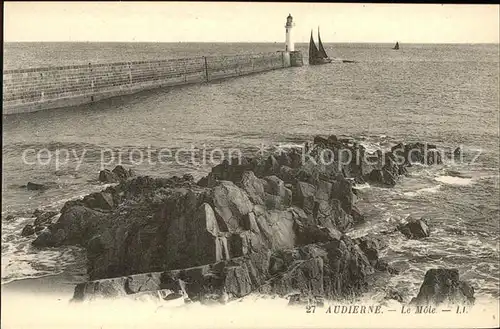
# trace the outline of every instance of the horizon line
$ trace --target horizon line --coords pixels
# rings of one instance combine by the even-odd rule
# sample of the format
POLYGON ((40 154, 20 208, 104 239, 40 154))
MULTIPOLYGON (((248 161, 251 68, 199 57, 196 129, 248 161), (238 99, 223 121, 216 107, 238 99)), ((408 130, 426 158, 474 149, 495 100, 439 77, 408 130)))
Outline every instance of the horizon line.
MULTIPOLYGON (((244 43, 251 44, 253 43, 278 44, 282 43, 285 44, 285 41, 218 41, 133 41, 107 41, 109 40, 100 41, 80 40, 76 41, 62 40, 40 41, 6 41, 4 40, 3 44, 10 43, 244 43)), ((396 40, 392 41, 383 42, 379 41, 345 41, 325 42, 322 43, 326 44, 333 44, 331 43, 343 44, 347 43, 352 44, 392 44, 396 42, 408 44, 500 44, 500 40, 499 42, 407 42, 396 40)), ((300 42, 295 42, 295 44, 308 44, 310 41, 302 41, 300 42)))

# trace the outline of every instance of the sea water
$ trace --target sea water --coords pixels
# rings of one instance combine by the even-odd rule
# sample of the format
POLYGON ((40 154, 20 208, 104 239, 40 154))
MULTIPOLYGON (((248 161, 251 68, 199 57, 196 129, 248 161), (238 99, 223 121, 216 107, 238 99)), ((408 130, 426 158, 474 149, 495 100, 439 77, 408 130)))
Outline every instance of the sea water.
MULTIPOLYGON (((495 300, 499 297, 499 129, 499 45, 403 45, 399 51, 391 51, 391 45, 375 44, 326 44, 326 50, 333 57, 353 59, 356 63, 291 68, 216 82, 151 91, 81 106, 3 117, 2 245, 2 283, 32 277, 37 277, 85 268, 84 252, 76 246, 38 250, 31 247, 32 238, 19 236, 22 228, 33 221, 31 214, 37 208, 58 210, 66 201, 105 188, 97 179, 104 158, 107 169, 117 165, 115 154, 168 148, 175 150, 192 146, 206 150, 237 148, 249 154, 278 145, 300 145, 317 134, 353 137, 371 149, 386 148, 399 142, 417 141, 431 143, 450 150, 462 145, 466 159, 461 163, 449 163, 438 166, 414 166, 395 188, 383 188, 365 185, 360 190, 359 206, 368 221, 348 233, 353 236, 389 230, 408 215, 429 217, 432 233, 428 239, 408 240, 396 232, 387 235, 388 249, 383 256, 401 271, 387 282, 377 282, 374 291, 393 289, 406 292, 406 297, 416 296, 426 270, 436 267, 458 268, 461 278, 471 281, 478 297, 495 300), (43 192, 29 191, 21 187, 29 182, 54 182, 56 187, 43 192), (56 152, 62 148, 73 152, 65 164, 55 163, 56 152), (22 153, 28 150, 30 162, 41 149, 44 164, 25 164, 22 153), (7 220, 9 213, 16 218, 7 220)), ((4 58, 5 69, 70 64, 186 57, 221 54, 279 51, 277 44, 221 44, 65 43, 6 43, 4 58)), ((135 165, 125 157, 122 164, 132 167, 139 174, 158 176, 180 175, 191 172, 198 179, 209 171, 210 163, 163 164, 143 162, 135 165)), ((298 44, 297 49, 307 56, 307 44, 298 44)))

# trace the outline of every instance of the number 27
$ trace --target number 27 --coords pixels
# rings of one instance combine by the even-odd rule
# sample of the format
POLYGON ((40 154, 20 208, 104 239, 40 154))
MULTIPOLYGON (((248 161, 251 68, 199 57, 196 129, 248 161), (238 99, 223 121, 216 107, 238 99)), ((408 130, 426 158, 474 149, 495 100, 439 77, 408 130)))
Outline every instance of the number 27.
POLYGON ((306 308, 306 313, 315 313, 315 307, 317 306, 311 305, 307 305, 306 308))

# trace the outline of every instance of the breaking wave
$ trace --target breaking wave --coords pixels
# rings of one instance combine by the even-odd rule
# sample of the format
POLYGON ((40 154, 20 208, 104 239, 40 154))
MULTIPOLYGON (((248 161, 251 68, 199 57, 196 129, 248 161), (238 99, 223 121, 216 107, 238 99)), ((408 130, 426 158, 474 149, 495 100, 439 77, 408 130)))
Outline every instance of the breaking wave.
POLYGON ((469 185, 473 182, 473 178, 465 178, 453 176, 439 176, 434 179, 442 183, 452 185, 460 185, 462 186, 469 185))

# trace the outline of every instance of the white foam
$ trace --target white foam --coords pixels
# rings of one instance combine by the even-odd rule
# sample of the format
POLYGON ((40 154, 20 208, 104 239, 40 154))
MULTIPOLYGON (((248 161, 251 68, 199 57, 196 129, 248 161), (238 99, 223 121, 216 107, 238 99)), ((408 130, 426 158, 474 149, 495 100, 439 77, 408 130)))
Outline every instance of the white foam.
POLYGON ((372 187, 367 183, 363 183, 365 184, 357 184, 352 188, 360 190, 364 189, 368 189, 372 187))
POLYGON ((434 179, 436 180, 443 183, 451 185, 458 185, 463 186, 468 185, 472 183, 472 178, 464 178, 452 176, 439 176, 434 179))
POLYGON ((404 194, 405 196, 414 197, 422 194, 431 193, 437 193, 441 187, 441 185, 436 185, 436 186, 425 188, 420 189, 415 191, 405 192, 404 194))
POLYGON ((287 144, 280 144, 275 146, 279 149, 289 149, 300 148, 304 148, 304 144, 289 143, 287 144))

